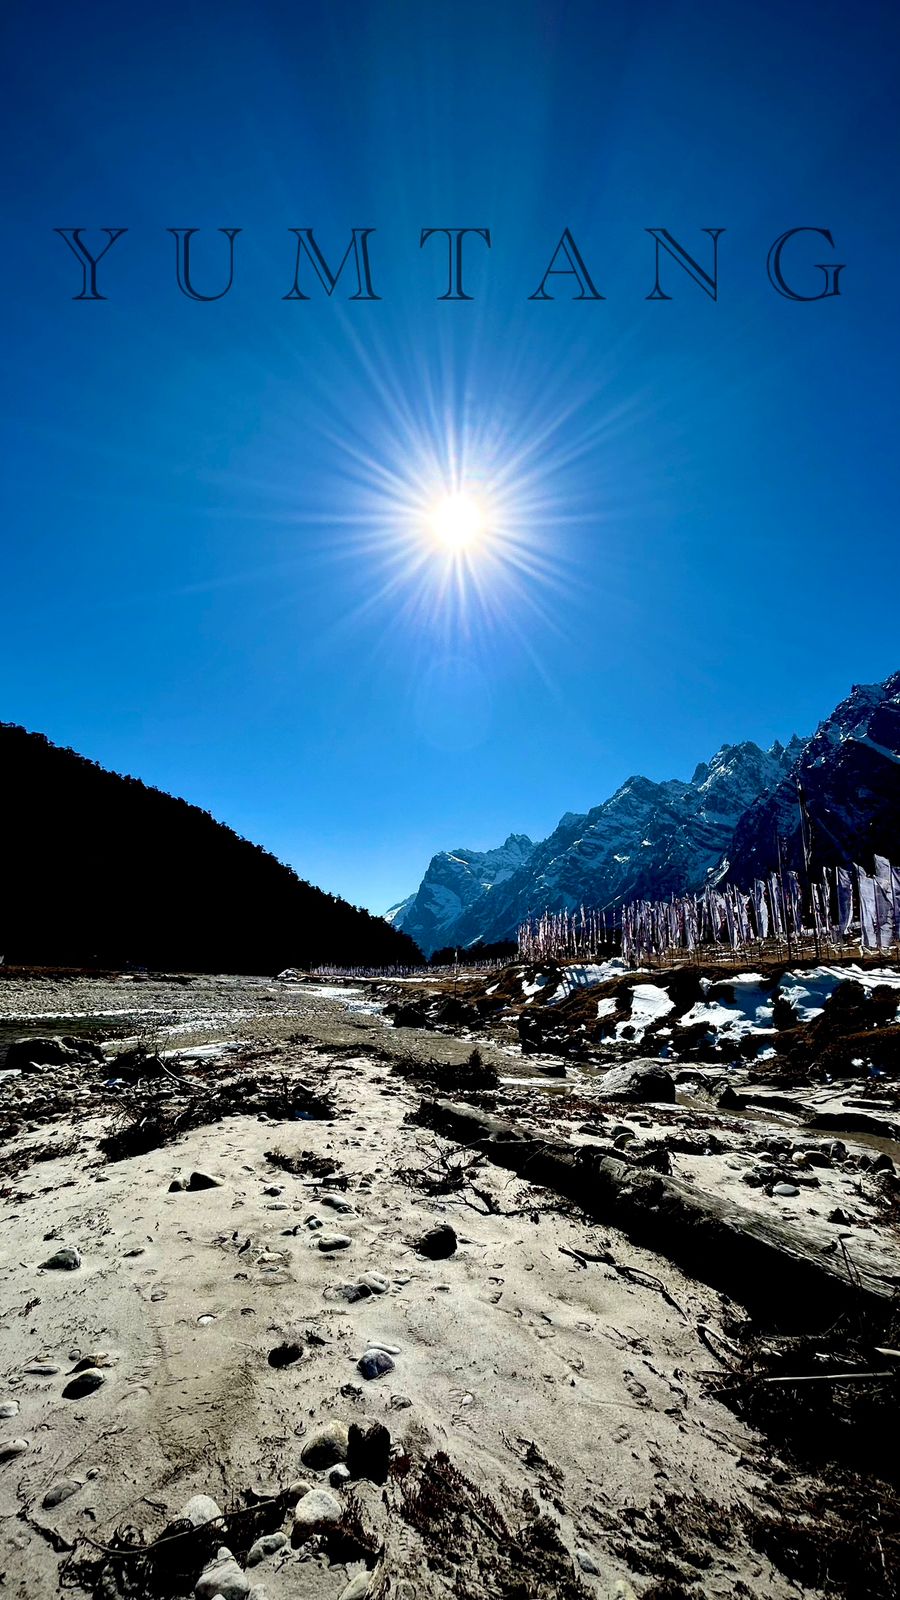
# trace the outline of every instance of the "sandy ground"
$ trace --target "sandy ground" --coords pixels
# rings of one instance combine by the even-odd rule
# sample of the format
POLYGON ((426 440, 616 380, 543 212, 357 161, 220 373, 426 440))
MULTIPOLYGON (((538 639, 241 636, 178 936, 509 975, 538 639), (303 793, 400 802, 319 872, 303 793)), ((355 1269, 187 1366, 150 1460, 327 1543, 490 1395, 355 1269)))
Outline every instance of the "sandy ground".
MULTIPOLYGON (((380 1016, 352 1010, 328 992, 213 981, 201 990, 145 985, 125 998, 119 985, 0 985, 0 1003, 13 1032, 25 1016, 119 1015, 123 1033, 151 1027, 182 1047, 212 1039, 268 1039, 282 1046, 282 1070, 334 1091, 336 1120, 282 1122, 240 1115, 186 1134, 170 1145, 112 1164, 96 1148, 106 1120, 89 1115, 76 1123, 77 1149, 24 1169, 0 1204, 0 1589, 17 1600, 55 1595, 126 1524, 156 1537, 195 1493, 211 1495, 225 1511, 285 1488, 328 1487, 328 1474, 303 1467, 304 1438, 322 1421, 386 1425, 396 1458, 419 1464, 441 1451, 514 1527, 525 1511, 552 1519, 575 1584, 602 1600, 667 1593, 774 1600, 804 1592, 750 1548, 736 1509, 771 1513, 779 1465, 770 1448, 707 1392, 712 1360, 697 1327, 719 1325, 723 1302, 665 1260, 581 1219, 510 1175, 485 1166, 477 1183, 502 1213, 485 1215, 459 1199, 432 1199, 399 1171, 433 1166, 443 1142, 405 1121, 420 1095, 371 1055, 351 1051, 389 1038, 380 1016), (295 1176, 266 1159, 270 1151, 331 1157, 346 1188, 295 1176), (602 1262, 581 1267, 564 1249, 596 1253, 607 1248, 666 1287, 631 1285, 602 1262), (449 1260, 429 1260, 415 1248, 426 1228, 451 1222, 459 1245, 449 1260), (74 1367, 86 1357, 103 1375, 103 1385, 81 1399, 62 1396, 74 1367), (394 1369, 367 1381, 356 1363, 372 1347, 388 1347, 394 1369), (170 1193, 171 1181, 196 1169, 215 1177, 219 1187, 170 1193), (63 1245, 78 1248, 82 1265, 70 1272, 39 1265, 63 1245), (350 1303, 341 1294, 366 1273, 382 1291, 350 1303), (303 1348, 299 1360, 275 1369, 268 1354, 287 1341, 303 1348), (325 1252, 321 1240, 335 1234, 350 1242, 325 1252), (27 1447, 2 1461, 12 1439, 27 1447)), ((330 1491, 355 1504, 382 1548, 369 1588, 411 1599, 464 1593, 454 1555, 474 1563, 472 1592, 491 1592, 471 1542, 473 1524, 450 1520, 436 1550, 402 1512, 402 1477, 330 1491)), ((312 1542, 279 1550, 234 1579, 237 1595, 338 1598, 361 1567, 312 1542)), ((460 1041, 390 1030, 391 1049, 459 1061, 460 1041)), ((25 1127, 17 1137, 26 1149, 49 1131, 25 1127)), ((9 1077, 0 1094, 13 1095, 21 1081, 9 1077)), ((740 1182, 723 1162, 721 1180, 740 1182)))

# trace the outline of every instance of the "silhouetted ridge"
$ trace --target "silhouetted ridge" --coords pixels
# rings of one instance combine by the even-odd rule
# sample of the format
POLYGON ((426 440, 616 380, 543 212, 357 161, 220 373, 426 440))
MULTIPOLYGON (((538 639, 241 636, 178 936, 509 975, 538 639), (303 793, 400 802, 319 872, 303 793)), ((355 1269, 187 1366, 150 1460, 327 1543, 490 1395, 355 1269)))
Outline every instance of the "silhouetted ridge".
POLYGON ((309 884, 265 850, 242 838, 201 809, 130 777, 123 777, 14 724, 0 723, 0 952, 8 963, 120 965, 124 962, 201 971, 268 972, 287 966, 416 964, 422 957, 412 939, 371 914, 309 884))

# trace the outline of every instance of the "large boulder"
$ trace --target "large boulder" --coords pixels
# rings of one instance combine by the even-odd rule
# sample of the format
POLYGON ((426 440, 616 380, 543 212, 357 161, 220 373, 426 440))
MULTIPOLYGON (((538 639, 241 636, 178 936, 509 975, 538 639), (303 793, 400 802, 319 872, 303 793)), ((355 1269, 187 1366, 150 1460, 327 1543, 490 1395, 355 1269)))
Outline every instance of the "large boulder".
POLYGON ((641 1059, 624 1064, 605 1073, 596 1082, 596 1090, 600 1098, 634 1102, 674 1103, 676 1099, 676 1087, 673 1077, 660 1061, 652 1059, 641 1059))
POLYGON ((475 1006, 455 996, 448 996, 437 1008, 433 1014, 433 1020, 441 1025, 475 1027, 480 1023, 480 1015, 475 1006))
POLYGON ((424 1028, 429 1025, 428 1017, 423 1007, 415 1003, 408 1003, 398 1007, 394 1014, 393 1021, 394 1026, 398 1028, 405 1027, 424 1028))
POLYGON ((14 1041, 8 1047, 5 1065, 7 1069, 20 1069, 25 1065, 32 1063, 44 1065, 67 1065, 79 1059, 79 1052, 57 1038, 47 1037, 33 1037, 14 1041))
POLYGON ((83 1059, 105 1060, 105 1053, 103 1047, 96 1041, 76 1035, 63 1035, 61 1042, 77 1056, 83 1059))

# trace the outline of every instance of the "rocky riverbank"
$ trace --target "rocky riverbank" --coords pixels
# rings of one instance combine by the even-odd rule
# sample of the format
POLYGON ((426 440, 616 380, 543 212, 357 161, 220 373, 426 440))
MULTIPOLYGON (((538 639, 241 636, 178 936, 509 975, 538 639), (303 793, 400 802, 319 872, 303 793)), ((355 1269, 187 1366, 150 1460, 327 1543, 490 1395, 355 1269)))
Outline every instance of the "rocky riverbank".
POLYGON ((384 988, 226 979, 64 979, 0 982, 0 1112, 0 1565, 5 1595, 37 1600, 69 1590, 99 1597, 312 1597, 554 1596, 633 1600, 841 1593, 894 1594, 895 1492, 865 1408, 896 1402, 890 1296, 878 1329, 862 1314, 811 1339, 776 1301, 749 1314, 738 1292, 590 1209, 434 1122, 439 1095, 516 1123, 521 1136, 607 1156, 626 1172, 660 1175, 794 1230, 852 1278, 898 1279, 891 1142, 810 1130, 803 1114, 723 1106, 698 1083, 640 1088, 634 1061, 618 1087, 573 1063, 566 1081, 542 1076, 545 1059, 469 1023, 394 1027, 384 988))

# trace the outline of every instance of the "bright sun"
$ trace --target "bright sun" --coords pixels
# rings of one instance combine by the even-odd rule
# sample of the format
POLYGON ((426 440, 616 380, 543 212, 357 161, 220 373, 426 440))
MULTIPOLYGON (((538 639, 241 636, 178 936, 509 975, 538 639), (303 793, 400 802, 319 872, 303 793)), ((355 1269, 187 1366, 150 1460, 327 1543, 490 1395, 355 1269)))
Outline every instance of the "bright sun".
POLYGON ((434 538, 450 552, 458 552, 471 547, 482 538, 486 530, 486 517, 483 507, 475 497, 465 491, 457 491, 446 496, 434 505, 428 515, 428 526, 434 538))

